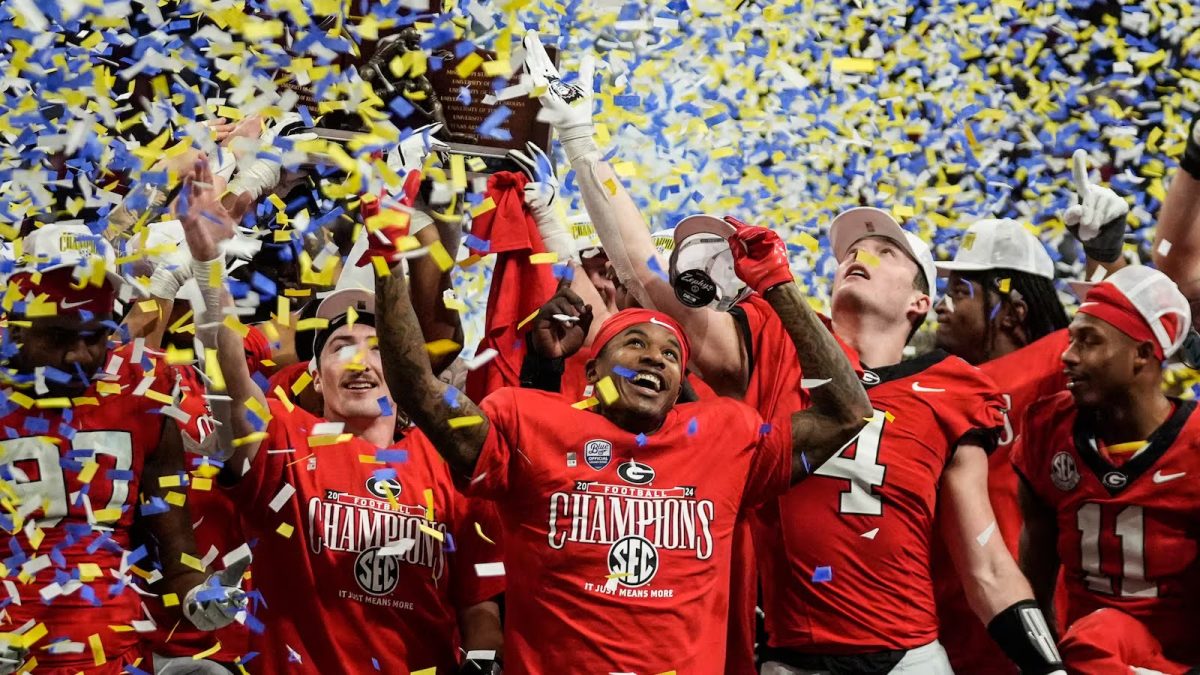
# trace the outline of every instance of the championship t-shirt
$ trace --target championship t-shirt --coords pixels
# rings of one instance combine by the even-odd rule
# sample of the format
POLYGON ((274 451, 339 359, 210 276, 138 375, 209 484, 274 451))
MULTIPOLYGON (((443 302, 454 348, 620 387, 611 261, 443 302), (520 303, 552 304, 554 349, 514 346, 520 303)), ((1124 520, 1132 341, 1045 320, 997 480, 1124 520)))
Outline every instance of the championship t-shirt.
POLYGON ((718 675, 723 672, 731 541, 738 512, 783 491, 790 482, 790 432, 766 428, 759 414, 734 399, 674 405, 658 432, 633 435, 595 411, 575 409, 558 394, 503 387, 481 403, 491 427, 468 488, 472 494, 497 500, 505 534, 505 564, 510 571, 506 604, 505 671, 508 675, 578 673, 678 673, 718 675))
POLYGON ((253 551, 254 582, 265 603, 255 614, 265 625, 265 632, 251 637, 251 649, 261 653, 246 666, 251 672, 358 673, 400 673, 436 667, 439 672, 453 673, 458 660, 457 612, 502 593, 504 576, 478 576, 475 564, 500 562, 499 532, 492 505, 466 499, 455 491, 447 466, 421 433, 415 431, 383 452, 366 442, 320 425, 325 421, 277 399, 268 399, 272 418, 250 469, 233 490, 247 536, 259 540, 253 551))
POLYGON ((117 673, 139 656, 139 635, 132 622, 144 619, 129 567, 148 555, 144 548, 131 549, 130 529, 134 521, 144 464, 157 450, 165 424, 194 429, 199 415, 206 411, 202 388, 185 369, 170 367, 154 353, 127 345, 114 350, 85 393, 66 408, 37 408, 30 393, 6 390, 0 408, 0 475, 12 492, 8 495, 19 516, 5 510, 0 516, 0 545, 7 554, 9 627, 19 627, 31 619, 43 626, 44 635, 30 649, 41 669, 83 670, 104 675, 117 673))
POLYGON ((1022 437, 1012 455, 1014 467, 1039 500, 1057 513, 1058 553, 1064 572, 1067 626, 1101 607, 1118 609, 1142 622, 1161 643, 1167 659, 1200 665, 1200 646, 1196 630, 1200 600, 1200 480, 1200 420, 1194 401, 1175 401, 1175 412, 1149 437, 1147 446, 1118 467, 1106 460, 1097 449, 1092 414, 1079 411, 1069 392, 1063 392, 1029 407, 1022 437))

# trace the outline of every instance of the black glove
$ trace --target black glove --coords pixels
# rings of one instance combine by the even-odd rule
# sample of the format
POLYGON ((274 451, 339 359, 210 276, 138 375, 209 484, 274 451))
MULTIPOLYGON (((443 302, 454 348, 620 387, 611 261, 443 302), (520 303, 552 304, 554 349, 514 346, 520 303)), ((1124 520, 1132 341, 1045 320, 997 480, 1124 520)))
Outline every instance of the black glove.
POLYGON ((457 671, 458 675, 500 675, 502 672, 502 667, 499 661, 491 659, 468 659, 461 665, 457 671))
POLYGON ((1191 123, 1187 140, 1186 148, 1180 160, 1180 168, 1187 172, 1195 179, 1200 180, 1200 113, 1196 114, 1191 123))

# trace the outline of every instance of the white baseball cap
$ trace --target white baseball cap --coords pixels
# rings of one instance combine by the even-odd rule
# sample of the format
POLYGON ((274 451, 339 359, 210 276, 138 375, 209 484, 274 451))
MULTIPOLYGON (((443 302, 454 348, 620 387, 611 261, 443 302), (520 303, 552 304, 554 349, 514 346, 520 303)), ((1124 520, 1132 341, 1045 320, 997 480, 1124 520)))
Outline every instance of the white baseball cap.
POLYGON ((368 247, 368 238, 364 231, 355 242, 346 258, 334 290, 322 299, 316 310, 316 318, 331 320, 347 313, 352 306, 358 313, 375 314, 375 280, 373 266, 365 265, 360 267, 355 264, 365 253, 368 247))
POLYGON ((1129 265, 1096 282, 1069 281, 1071 288, 1083 302, 1080 307, 1081 312, 1088 306, 1087 294, 1095 287, 1105 283, 1112 286, 1129 302, 1148 325, 1165 358, 1169 358, 1178 351, 1188 334, 1191 324, 1190 305, 1173 280, 1158 270, 1142 265, 1129 265), (1173 321, 1163 321, 1167 317, 1174 317, 1173 321))
POLYGON ((670 278, 677 297, 683 304, 692 307, 710 307, 724 312, 749 294, 749 289, 735 272, 733 255, 727 240, 737 229, 726 221, 711 215, 697 214, 682 219, 672 231, 673 248, 669 257, 670 278))
POLYGON ((936 263, 937 271, 945 276, 954 271, 970 272, 997 269, 1010 269, 1051 280, 1054 280, 1054 264, 1040 240, 1017 221, 1010 219, 982 219, 972 224, 966 231, 952 261, 936 263))
POLYGON ((20 256, 16 261, 15 273, 47 272, 63 268, 77 268, 76 278, 87 278, 96 265, 103 265, 105 276, 114 289, 120 289, 125 279, 117 272, 116 257, 112 246, 103 236, 94 234, 82 220, 46 224, 23 237, 20 256))
POLYGON ((855 207, 842 212, 836 216, 830 226, 829 233, 830 242, 836 260, 841 261, 853 244, 866 237, 873 236, 885 237, 900 245, 907 255, 917 263, 926 280, 931 301, 935 300, 937 272, 930 247, 916 235, 903 229, 895 219, 887 212, 873 207, 855 207))

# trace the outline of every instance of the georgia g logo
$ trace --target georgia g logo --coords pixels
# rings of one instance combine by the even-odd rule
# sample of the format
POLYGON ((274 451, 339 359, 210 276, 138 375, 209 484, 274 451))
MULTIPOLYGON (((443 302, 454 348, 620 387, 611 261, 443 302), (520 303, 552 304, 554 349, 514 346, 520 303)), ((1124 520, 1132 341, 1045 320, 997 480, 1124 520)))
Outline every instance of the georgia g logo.
POLYGON ((653 481, 656 475, 654 469, 648 465, 634 460, 629 460, 619 465, 617 472, 620 477, 625 481, 633 485, 646 485, 653 481))
POLYGON ((402 491, 402 486, 399 480, 393 479, 380 480, 372 476, 366 480, 366 489, 373 495, 381 499, 386 499, 398 497, 402 491))

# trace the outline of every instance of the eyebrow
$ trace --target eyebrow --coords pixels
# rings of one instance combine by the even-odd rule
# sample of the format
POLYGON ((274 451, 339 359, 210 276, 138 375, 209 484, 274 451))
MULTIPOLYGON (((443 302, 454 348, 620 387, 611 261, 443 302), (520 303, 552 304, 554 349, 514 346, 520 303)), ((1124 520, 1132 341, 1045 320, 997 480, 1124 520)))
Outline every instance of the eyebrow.
MULTIPOLYGON (((649 337, 643 330, 636 328, 630 328, 626 333, 626 338, 635 334, 644 338, 649 339, 649 337)), ((668 339, 678 351, 682 351, 681 343, 673 336, 668 339)))

